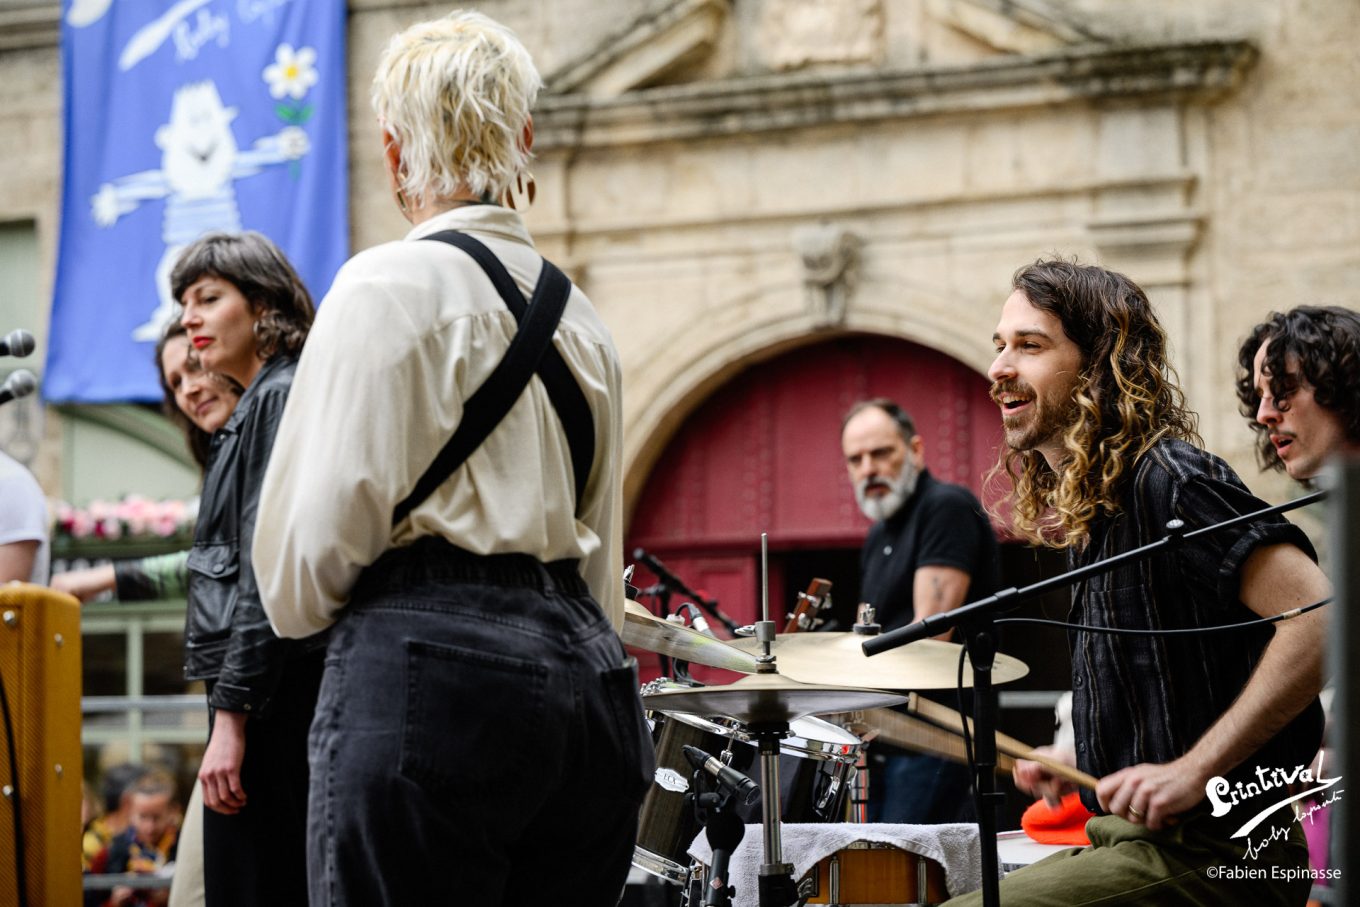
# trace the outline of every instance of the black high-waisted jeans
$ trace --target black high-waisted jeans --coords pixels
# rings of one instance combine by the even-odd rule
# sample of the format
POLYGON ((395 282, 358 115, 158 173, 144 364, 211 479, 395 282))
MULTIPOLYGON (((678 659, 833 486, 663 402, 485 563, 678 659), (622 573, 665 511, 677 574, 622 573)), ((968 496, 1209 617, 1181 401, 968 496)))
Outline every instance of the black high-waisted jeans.
POLYGON ((423 539, 411 547, 390 551, 363 574, 348 609, 334 630, 309 745, 311 776, 308 818, 308 872, 311 907, 330 905, 614 905, 622 892, 636 835, 637 813, 652 777, 653 757, 639 699, 635 667, 571 562, 545 565, 526 555, 475 556, 441 541, 423 539))

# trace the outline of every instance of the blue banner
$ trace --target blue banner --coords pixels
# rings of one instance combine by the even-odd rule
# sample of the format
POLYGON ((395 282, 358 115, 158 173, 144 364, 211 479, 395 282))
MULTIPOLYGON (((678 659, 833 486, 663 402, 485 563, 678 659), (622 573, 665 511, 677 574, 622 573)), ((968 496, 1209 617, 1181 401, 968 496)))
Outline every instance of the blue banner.
POLYGON ((91 403, 159 400, 161 395, 151 355, 165 324, 179 315, 167 279, 180 249, 207 231, 254 229, 270 237, 286 252, 317 299, 323 295, 348 252, 345 0, 66 0, 62 24, 65 154, 61 229, 44 394, 48 400, 91 403))

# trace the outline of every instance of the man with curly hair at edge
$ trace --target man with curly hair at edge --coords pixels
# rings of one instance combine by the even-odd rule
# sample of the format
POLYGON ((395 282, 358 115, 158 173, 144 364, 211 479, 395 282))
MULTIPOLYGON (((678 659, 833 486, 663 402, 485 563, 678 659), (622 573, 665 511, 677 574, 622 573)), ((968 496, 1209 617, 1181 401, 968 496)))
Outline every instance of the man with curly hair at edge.
POLYGON ((1262 469, 1284 471, 1297 481, 1308 483, 1319 473, 1328 457, 1341 452, 1360 453, 1360 316, 1359 312, 1336 306, 1300 306, 1286 313, 1274 313, 1255 327, 1240 348, 1237 390, 1243 413, 1257 434, 1257 453, 1262 469))
MULTIPOLYGON (((1265 619, 1325 598, 1330 591, 1306 536, 1286 520, 1276 516, 1212 533, 1081 583, 1073 591, 1071 621, 1085 627, 1189 632, 1173 635, 1115 634, 1084 629, 1070 630, 1075 745, 1052 753, 1100 779, 1095 791, 1082 790, 1082 801, 1097 814, 1086 824, 1091 847, 1064 851, 1007 876, 1000 885, 1005 905, 1156 904, 1304 904, 1309 893, 1307 847, 1277 772, 1302 772, 1316 751, 1323 725, 1319 702, 1325 623, 1321 610, 1285 621, 1210 634, 1198 629, 1265 619), (1281 804, 1244 835, 1238 832, 1273 804, 1281 804)), ((1264 507, 1223 461, 1201 449, 1195 424, 1166 355, 1166 337, 1142 289, 1120 273, 1061 260, 1043 260, 1017 271, 994 336, 997 357, 989 370, 1008 448, 996 470, 1013 481, 1014 528, 1035 543, 1066 550, 1073 569, 1164 537, 1170 520, 1183 520, 1186 533, 1264 507)), ((1035 762, 1020 761, 1013 774, 1020 790, 1053 799, 1072 789, 1035 762)), ((980 903, 977 891, 957 903, 980 903)))

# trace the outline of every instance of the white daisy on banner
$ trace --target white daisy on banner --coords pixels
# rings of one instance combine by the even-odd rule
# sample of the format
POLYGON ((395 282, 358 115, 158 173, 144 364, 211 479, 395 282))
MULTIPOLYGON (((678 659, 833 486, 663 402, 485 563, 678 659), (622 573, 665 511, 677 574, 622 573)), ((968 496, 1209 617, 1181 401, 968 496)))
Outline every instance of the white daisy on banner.
POLYGON ((316 52, 314 48, 304 47, 295 50, 291 45, 284 43, 276 48, 275 61, 264 69, 263 78, 269 86, 271 96, 276 99, 281 99, 286 95, 295 100, 301 100, 312 86, 316 84, 318 76, 315 66, 316 52))
POLYGON ((289 167, 289 174, 296 180, 301 172, 297 158, 304 154, 309 146, 308 138, 303 129, 313 115, 313 104, 303 102, 303 98, 318 81, 315 49, 311 47, 294 48, 291 44, 282 43, 276 48, 275 61, 263 70, 262 77, 268 86, 271 96, 276 99, 275 114, 287 126, 280 136, 281 142, 301 151, 292 158, 289 167))

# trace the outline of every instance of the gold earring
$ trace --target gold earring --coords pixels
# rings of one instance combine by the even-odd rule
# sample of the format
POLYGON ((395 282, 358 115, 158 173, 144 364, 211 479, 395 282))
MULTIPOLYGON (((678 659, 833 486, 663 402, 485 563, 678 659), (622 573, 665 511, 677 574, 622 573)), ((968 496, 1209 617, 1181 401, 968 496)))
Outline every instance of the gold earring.
POLYGON ((536 184, 532 173, 523 172, 517 175, 515 187, 507 187, 504 196, 505 205, 513 210, 519 210, 515 200, 516 193, 528 197, 525 206, 526 211, 532 206, 536 197, 536 184), (527 176, 527 191, 524 183, 527 176))
POLYGON ((408 214, 408 204, 404 189, 398 188, 395 193, 395 197, 400 210, 404 214, 408 214))

